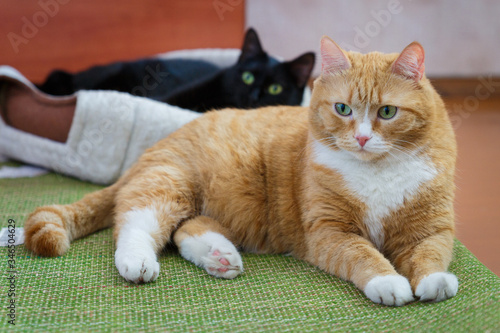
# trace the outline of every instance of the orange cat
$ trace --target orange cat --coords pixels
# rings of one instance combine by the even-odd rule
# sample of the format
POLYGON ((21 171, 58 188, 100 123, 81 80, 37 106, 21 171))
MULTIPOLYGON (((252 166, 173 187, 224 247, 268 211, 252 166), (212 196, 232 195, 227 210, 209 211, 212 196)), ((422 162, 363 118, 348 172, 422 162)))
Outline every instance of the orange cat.
POLYGON ((328 36, 321 40, 322 73, 315 82, 310 108, 290 107, 272 107, 250 111, 230 110, 209 113, 193 121, 154 146, 114 185, 89 195, 72 205, 40 207, 26 221, 26 245, 35 253, 46 256, 58 256, 68 250, 70 241, 114 224, 116 245, 115 262, 119 272, 125 279, 138 283, 156 280, 159 273, 157 255, 167 242, 174 240, 182 256, 217 277, 234 278, 244 270, 241 258, 235 246, 257 253, 289 253, 355 284, 374 302, 398 306, 414 300, 414 293, 422 301, 442 301, 455 295, 458 287, 457 277, 445 271, 451 259, 454 234, 454 215, 453 210, 456 143, 444 104, 424 74, 424 52, 419 43, 412 43, 399 54, 343 52, 328 36))

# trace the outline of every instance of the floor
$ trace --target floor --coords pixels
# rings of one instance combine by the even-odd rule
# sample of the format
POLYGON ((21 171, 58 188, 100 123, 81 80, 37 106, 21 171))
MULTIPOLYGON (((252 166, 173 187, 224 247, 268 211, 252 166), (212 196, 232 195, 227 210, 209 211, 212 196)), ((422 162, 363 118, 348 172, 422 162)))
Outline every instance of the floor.
POLYGON ((486 99, 473 108, 472 98, 463 97, 454 97, 445 99, 448 107, 451 112, 452 117, 459 117, 455 127, 459 150, 456 177, 457 190, 455 207, 458 239, 484 264, 497 275, 500 276, 500 97, 486 99), (461 110, 463 115, 458 115, 461 110))

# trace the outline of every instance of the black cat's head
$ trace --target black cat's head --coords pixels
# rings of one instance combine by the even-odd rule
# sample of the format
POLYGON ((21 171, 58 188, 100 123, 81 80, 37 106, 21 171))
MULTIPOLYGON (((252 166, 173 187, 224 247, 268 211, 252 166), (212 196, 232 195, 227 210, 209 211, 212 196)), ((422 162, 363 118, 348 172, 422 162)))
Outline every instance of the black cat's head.
POLYGON ((270 56, 263 50, 257 34, 251 27, 246 34, 240 56, 237 63, 224 71, 224 77, 225 91, 232 93, 228 98, 228 105, 238 108, 253 108, 272 105, 300 105, 305 87, 307 83, 314 65, 315 59, 314 53, 310 52, 302 55, 291 61, 285 62, 280 62, 270 56))

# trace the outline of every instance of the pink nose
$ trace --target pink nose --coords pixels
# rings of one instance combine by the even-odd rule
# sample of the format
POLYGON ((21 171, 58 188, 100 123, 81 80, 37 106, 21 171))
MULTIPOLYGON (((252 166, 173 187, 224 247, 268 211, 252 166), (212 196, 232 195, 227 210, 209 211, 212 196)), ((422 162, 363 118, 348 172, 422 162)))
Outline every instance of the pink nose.
POLYGON ((364 147, 367 141, 371 139, 371 137, 365 136, 357 136, 355 137, 358 142, 362 148, 363 147, 364 147))

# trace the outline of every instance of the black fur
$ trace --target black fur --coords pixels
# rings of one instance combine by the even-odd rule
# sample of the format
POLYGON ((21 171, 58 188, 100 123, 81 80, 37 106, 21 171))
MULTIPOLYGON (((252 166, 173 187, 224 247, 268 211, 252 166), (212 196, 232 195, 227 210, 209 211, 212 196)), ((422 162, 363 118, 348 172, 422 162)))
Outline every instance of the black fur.
POLYGON ((132 62, 119 62, 102 66, 96 66, 84 71, 74 74, 58 70, 51 73, 47 79, 39 88, 44 92, 55 95, 68 95, 80 90, 116 90, 161 101, 184 108, 201 112, 213 109, 220 109, 225 107, 250 108, 271 105, 297 105, 301 103, 304 89, 313 68, 315 58, 313 53, 306 53, 291 61, 281 63, 269 56, 262 48, 256 32, 250 28, 246 34, 240 57, 235 65, 222 69, 208 62, 194 60, 176 59, 167 60, 155 59, 145 59, 132 62), (281 84, 282 92, 274 95, 269 92, 269 87, 274 84, 281 84), (248 71, 254 76, 251 84, 243 82, 242 75, 248 71))

